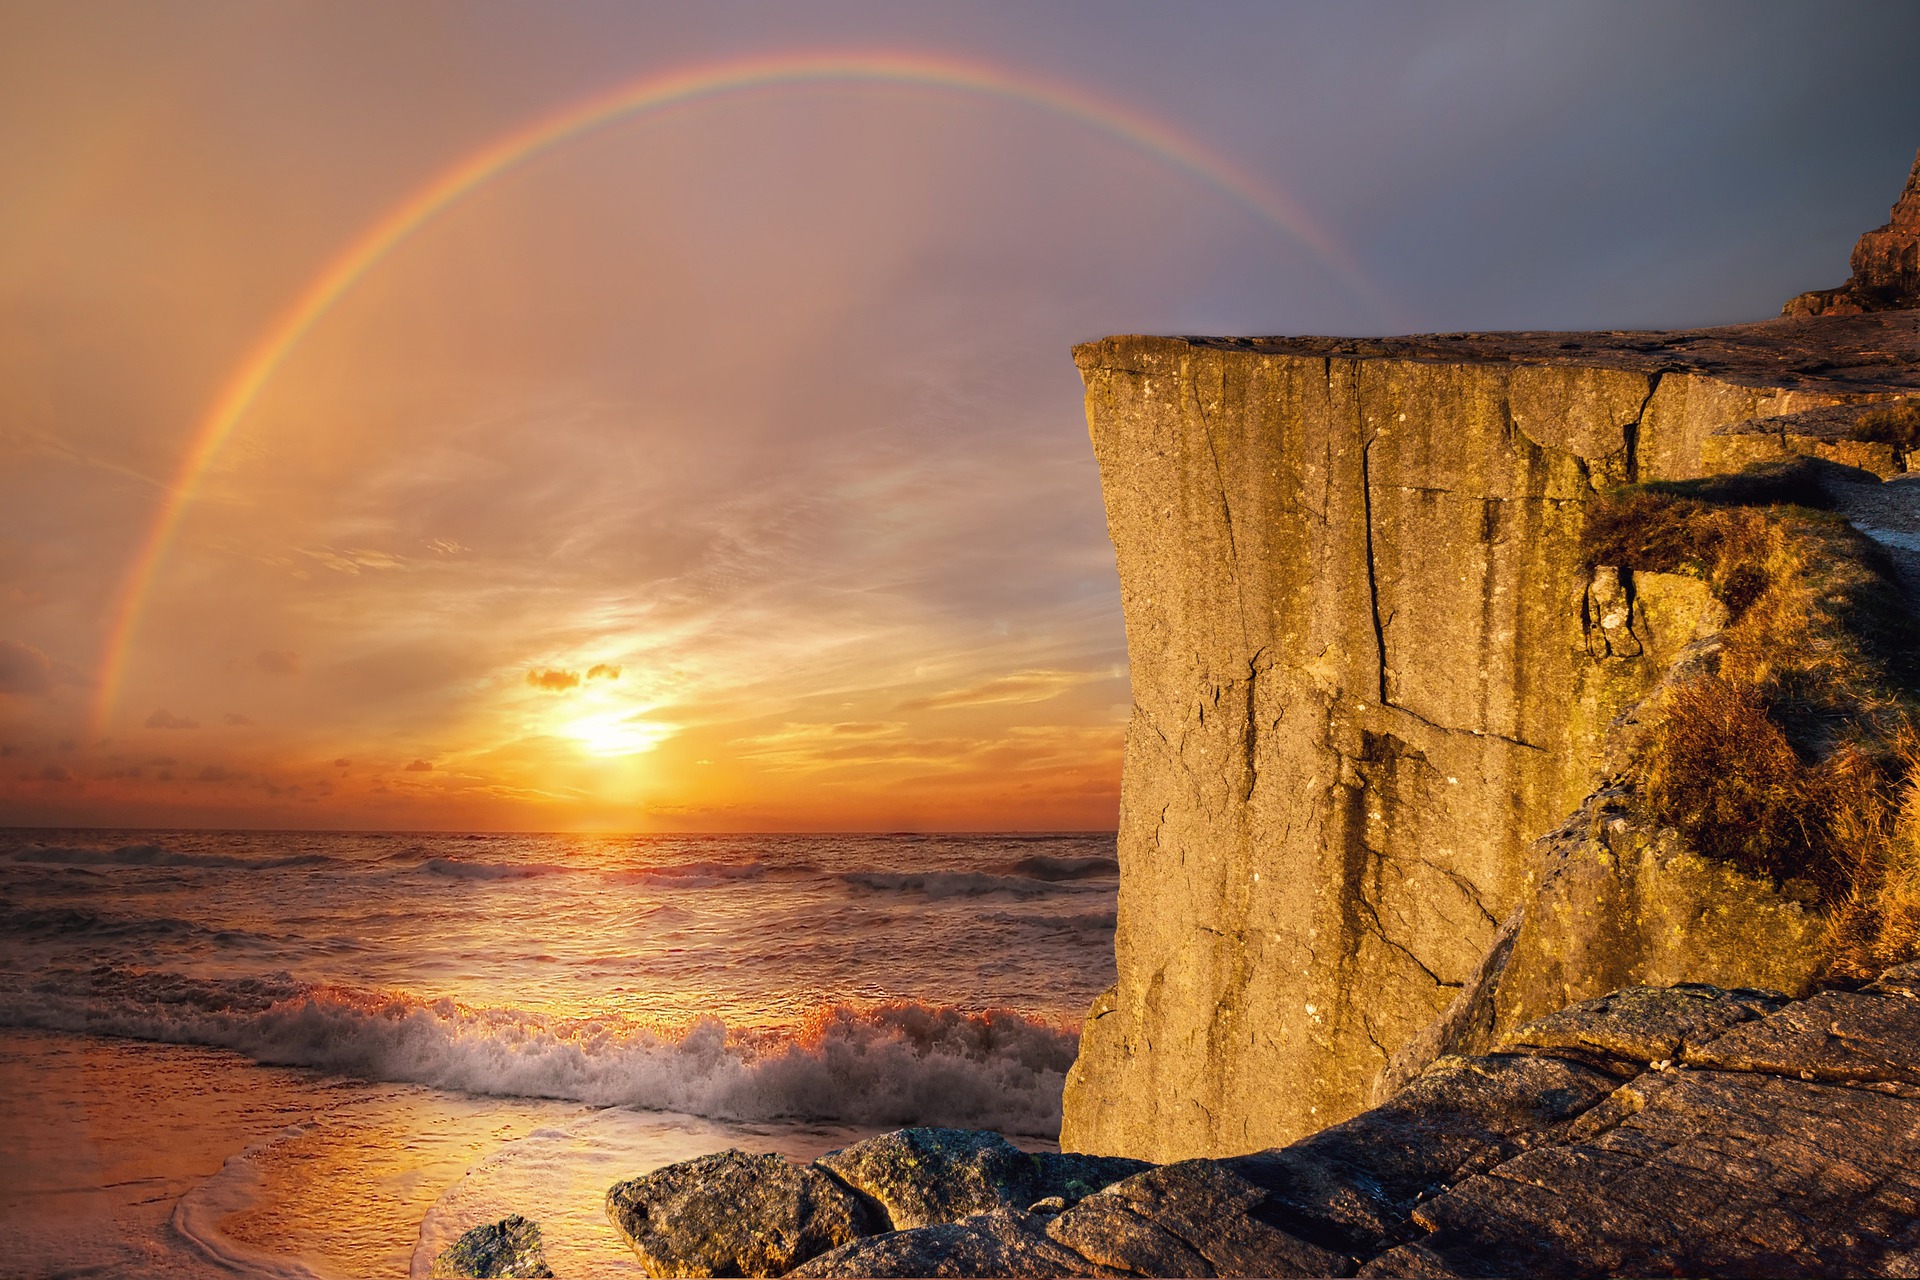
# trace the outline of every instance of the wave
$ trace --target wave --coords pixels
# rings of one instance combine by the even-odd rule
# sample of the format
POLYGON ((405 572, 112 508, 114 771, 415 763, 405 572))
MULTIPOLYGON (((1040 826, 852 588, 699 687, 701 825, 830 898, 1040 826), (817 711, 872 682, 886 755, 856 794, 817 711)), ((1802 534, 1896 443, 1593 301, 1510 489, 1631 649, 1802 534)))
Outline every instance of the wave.
MULTIPOLYGON (((678 888, 706 887, 766 877, 770 870, 764 863, 736 863, 702 862, 631 869, 532 863, 477 862, 448 857, 430 857, 418 866, 421 871, 450 878, 478 881, 518 880, 559 875, 588 875, 623 883, 655 883, 678 888)), ((807 874, 814 872, 812 867, 788 868, 788 873, 807 874)))
POLYGON ((306 1132, 297 1124, 272 1137, 256 1143, 229 1157, 214 1175, 192 1188, 177 1202, 168 1221, 173 1230, 202 1257, 228 1272, 270 1280, 322 1280, 321 1276, 297 1260, 269 1253, 226 1234, 221 1228, 227 1220, 259 1202, 262 1183, 257 1161, 280 1143, 306 1132))
POLYGON ((0 986, 0 1024, 229 1048, 264 1064, 302 1066, 375 1080, 414 1083, 478 1094, 566 1099, 594 1105, 623 1105, 738 1121, 809 1120, 880 1126, 925 1125, 986 1128, 1051 1137, 1058 1133, 1061 1093, 1079 1038, 1070 1030, 1006 1011, 975 1012, 905 1001, 862 1007, 838 1004, 821 1007, 790 1033, 734 1028, 708 1015, 673 1034, 600 1020, 563 1020, 514 1009, 473 1008, 451 1001, 297 981, 287 974, 220 980, 103 967, 52 971, 0 986))
POLYGON ((34 846, 11 853, 8 857, 13 862, 89 867, 236 868, 261 870, 324 865, 339 861, 324 855, 308 854, 264 859, 215 854, 183 853, 159 845, 143 844, 110 849, 34 846))
POLYGON ((1059 892, 1057 882, 1016 875, 1001 875, 983 872, 942 871, 908 872, 857 871, 842 873, 839 878, 854 888, 878 892, 913 892, 934 899, 961 897, 979 897, 996 894, 1029 897, 1059 892))
POLYGON ((1044 855, 1035 855, 1020 859, 1002 869, 1008 874, 1048 881, 1057 881, 1117 877, 1119 873, 1119 864, 1116 858, 1100 856, 1065 857, 1044 855))
POLYGON ((1100 942, 1109 942, 1117 925, 1117 909, 1109 909, 1063 915, 1045 915, 1005 912, 995 912, 979 916, 982 921, 1012 926, 1028 930, 1037 930, 1068 935, 1100 942))
POLYGON ((459 859, 431 857, 421 863, 419 869, 427 873, 455 879, 477 881, 493 881, 527 879, 567 873, 576 869, 557 865, 471 862, 459 859))
POLYGON ((150 917, 128 916, 71 907, 26 907, 0 898, 0 936, 69 939, 146 939, 203 938, 224 944, 259 940, 259 936, 245 931, 212 929, 181 918, 162 916, 150 917))

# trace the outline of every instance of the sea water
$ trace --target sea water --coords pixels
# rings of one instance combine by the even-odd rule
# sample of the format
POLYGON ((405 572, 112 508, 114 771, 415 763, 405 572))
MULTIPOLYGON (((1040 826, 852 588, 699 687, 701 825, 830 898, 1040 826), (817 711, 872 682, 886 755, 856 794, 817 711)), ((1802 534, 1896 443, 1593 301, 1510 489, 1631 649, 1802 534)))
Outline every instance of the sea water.
POLYGON ((0 1275, 153 1274, 409 1275, 465 1228, 515 1212, 540 1220, 558 1274, 635 1274, 599 1208, 607 1184, 675 1160, 735 1145, 802 1158, 905 1123, 997 1128, 1036 1148, 1057 1135, 1061 1089, 1085 1007, 1111 980, 1116 878, 1112 836, 587 836, 10 831, 0 843, 0 1275))

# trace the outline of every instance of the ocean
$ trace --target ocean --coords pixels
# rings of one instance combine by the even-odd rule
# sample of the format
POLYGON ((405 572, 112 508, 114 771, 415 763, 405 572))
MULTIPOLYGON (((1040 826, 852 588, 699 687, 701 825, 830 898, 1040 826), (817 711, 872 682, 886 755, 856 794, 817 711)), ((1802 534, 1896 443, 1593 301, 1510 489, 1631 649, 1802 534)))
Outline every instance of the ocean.
POLYGON ((248 1274, 317 1277, 423 1276, 434 1252, 469 1227, 517 1211, 540 1221, 558 1275, 639 1275, 600 1211, 606 1186, 663 1164, 734 1145, 804 1158, 907 1123, 995 1128, 1038 1150, 1057 1137, 1061 1090, 1087 1003, 1112 981, 1117 870, 1112 834, 617 836, 21 830, 0 832, 0 1276, 248 1274))

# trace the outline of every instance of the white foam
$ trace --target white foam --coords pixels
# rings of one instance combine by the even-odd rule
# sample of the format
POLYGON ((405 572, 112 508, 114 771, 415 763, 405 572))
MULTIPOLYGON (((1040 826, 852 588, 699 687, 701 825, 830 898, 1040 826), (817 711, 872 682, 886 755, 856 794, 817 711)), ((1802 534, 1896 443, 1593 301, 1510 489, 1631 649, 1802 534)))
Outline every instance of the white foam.
POLYGON ((298 1260, 268 1253, 228 1237, 219 1229, 223 1221, 258 1201, 263 1186, 257 1160, 275 1145, 306 1132, 302 1126, 291 1126, 274 1137, 252 1145, 226 1160, 220 1171, 188 1192, 176 1205, 169 1222, 172 1230, 205 1259, 234 1273, 274 1280, 331 1280, 298 1260))
POLYGON ((561 1020, 513 1009, 489 1009, 341 987, 308 986, 281 975, 223 983, 161 975, 90 972, 55 974, 0 992, 0 1023, 226 1047, 268 1064, 314 1067, 368 1079, 416 1083, 480 1094, 566 1099, 600 1106, 625 1105, 738 1121, 797 1119, 884 1126, 919 1124, 985 1128, 1050 1137, 1057 1133, 1063 1078, 1078 1045, 1074 1032, 1007 1012, 974 1013, 910 1002, 820 1008, 798 1032, 737 1031, 709 1016, 674 1035, 600 1020, 561 1020))

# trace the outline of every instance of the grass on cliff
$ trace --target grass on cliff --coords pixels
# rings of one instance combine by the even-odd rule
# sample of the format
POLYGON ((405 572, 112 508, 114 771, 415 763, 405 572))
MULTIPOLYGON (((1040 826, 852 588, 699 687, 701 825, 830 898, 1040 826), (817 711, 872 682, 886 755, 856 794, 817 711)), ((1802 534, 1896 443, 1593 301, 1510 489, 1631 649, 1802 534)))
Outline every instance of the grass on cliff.
POLYGON ((1892 445, 1904 451, 1912 451, 1920 447, 1920 406, 1909 403, 1903 403, 1864 413, 1847 432, 1851 440, 1892 445))
POLYGON ((1611 492, 1592 505, 1584 536, 1586 561, 1645 572, 1686 573, 1701 577, 1730 613, 1717 672, 1675 688, 1647 743, 1640 793, 1654 821, 1677 828, 1696 851, 1776 882, 1810 882, 1830 911, 1835 977, 1858 977, 1920 954, 1920 708, 1915 625, 1880 549, 1826 508, 1825 464, 1803 459, 1702 481, 1642 484, 1611 492))

